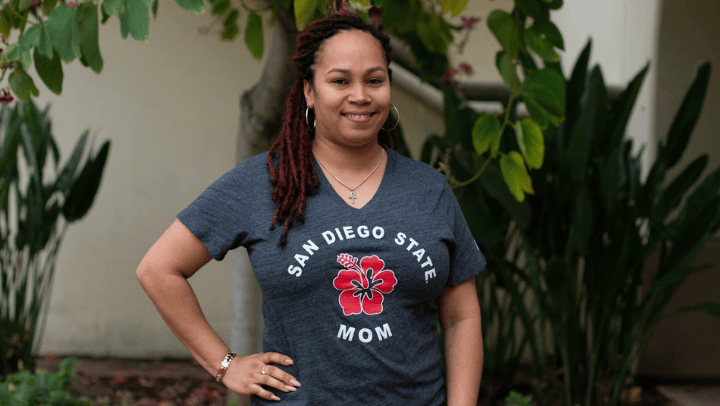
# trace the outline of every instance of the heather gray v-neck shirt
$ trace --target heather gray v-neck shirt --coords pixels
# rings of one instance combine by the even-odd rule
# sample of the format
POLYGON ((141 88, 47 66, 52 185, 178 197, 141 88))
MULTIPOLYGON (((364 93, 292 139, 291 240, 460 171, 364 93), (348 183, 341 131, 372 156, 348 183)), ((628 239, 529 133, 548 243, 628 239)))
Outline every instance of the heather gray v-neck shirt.
MULTIPOLYGON (((320 406, 325 405, 442 405, 446 399, 444 381, 439 363, 441 354, 434 317, 434 302, 444 288, 457 285, 482 271, 486 263, 469 230, 454 196, 442 174, 426 164, 408 159, 388 148, 388 159, 382 181, 372 200, 359 210, 347 204, 335 191, 316 164, 321 186, 308 196, 305 222, 293 224, 284 247, 278 247, 282 225, 268 230, 275 206, 270 197, 272 187, 269 181, 265 153, 249 158, 216 181, 177 217, 201 240, 215 260, 222 260, 228 251, 239 246, 246 247, 262 292, 264 322, 263 349, 292 357, 295 365, 282 368, 296 377, 302 385, 296 392, 284 393, 274 390, 282 405, 320 406)), ((279 404, 253 396, 252 405, 279 404)))

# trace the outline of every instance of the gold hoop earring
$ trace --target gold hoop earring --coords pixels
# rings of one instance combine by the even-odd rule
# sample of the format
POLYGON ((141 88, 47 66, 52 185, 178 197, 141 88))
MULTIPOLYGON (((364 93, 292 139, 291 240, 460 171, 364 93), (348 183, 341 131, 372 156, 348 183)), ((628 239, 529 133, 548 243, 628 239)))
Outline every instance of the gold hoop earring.
POLYGON ((393 105, 391 103, 391 107, 395 109, 397 118, 395 125, 391 128, 389 129, 385 129, 383 126, 383 129, 387 131, 391 131, 395 129, 399 123, 400 118, 398 109, 393 105))
POLYGON ((314 121, 313 128, 310 128, 309 123, 308 115, 310 110, 309 108, 306 108, 305 117, 306 124, 310 132, 313 132, 315 128, 316 125, 316 121, 314 117, 314 121))

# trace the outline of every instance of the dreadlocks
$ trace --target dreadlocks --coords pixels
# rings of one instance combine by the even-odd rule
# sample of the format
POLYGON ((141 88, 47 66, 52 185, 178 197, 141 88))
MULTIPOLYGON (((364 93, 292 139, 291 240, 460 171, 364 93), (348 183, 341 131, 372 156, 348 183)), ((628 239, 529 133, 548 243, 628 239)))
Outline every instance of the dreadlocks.
MULTIPOLYGON (((307 80, 313 86, 314 68, 318 53, 324 41, 341 31, 360 30, 371 34, 380 42, 386 62, 390 64, 390 55, 391 49, 388 36, 382 31, 382 26, 375 27, 366 23, 358 17, 345 15, 334 15, 314 22, 297 36, 297 47, 293 60, 298 72, 298 77, 288 97, 283 125, 280 134, 268 152, 267 163, 271 184, 275 187, 270 196, 276 207, 271 224, 271 230, 279 222, 285 221, 279 246, 285 245, 288 231, 295 219, 304 222, 307 194, 318 187, 320 183, 313 163, 312 142, 313 135, 307 123, 305 114, 307 106, 303 91, 303 81, 307 80)), ((396 149, 398 141, 390 113, 384 126, 393 130, 381 130, 378 136, 379 142, 396 149)), ((390 69, 387 70, 390 78, 392 77, 390 69)))

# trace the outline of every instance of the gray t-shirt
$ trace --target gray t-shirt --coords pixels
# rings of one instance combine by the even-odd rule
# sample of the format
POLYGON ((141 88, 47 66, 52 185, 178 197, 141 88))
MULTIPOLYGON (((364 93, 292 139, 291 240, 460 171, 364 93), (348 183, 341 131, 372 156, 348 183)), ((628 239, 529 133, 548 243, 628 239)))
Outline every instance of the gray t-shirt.
MULTIPOLYGON (((305 223, 296 222, 290 230, 285 247, 278 247, 282 225, 269 229, 275 206, 270 197, 272 186, 269 181, 265 153, 249 158, 216 181, 177 217, 206 245, 213 258, 221 261, 229 250, 241 246, 246 247, 262 292, 264 321, 263 350, 279 352, 293 358, 294 366, 282 368, 296 377, 303 384, 295 393, 275 392, 283 405, 442 405, 446 399, 443 375, 439 364, 441 353, 434 317, 435 303, 443 288, 457 285, 482 271, 486 263, 470 232, 454 196, 443 175, 430 166, 404 157, 388 149, 388 160, 381 184, 372 200, 359 210, 348 204, 336 193, 316 163, 320 186, 308 196, 305 223)), ((252 405, 276 404, 253 396, 252 405)))

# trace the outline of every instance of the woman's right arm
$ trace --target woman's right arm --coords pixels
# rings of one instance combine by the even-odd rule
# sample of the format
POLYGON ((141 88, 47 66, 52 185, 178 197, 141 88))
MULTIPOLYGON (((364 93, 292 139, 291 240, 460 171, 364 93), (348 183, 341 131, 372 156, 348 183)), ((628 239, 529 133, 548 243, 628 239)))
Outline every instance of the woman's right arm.
MULTIPOLYGON (((171 330, 204 369, 214 376, 230 350, 211 327, 204 316, 196 297, 187 279, 212 259, 204 244, 185 226, 179 220, 175 220, 149 250, 138 267, 136 273, 140 283, 171 330)), ((262 386, 272 386, 284 392, 295 391, 299 384, 295 378, 271 364, 292 365, 292 359, 279 353, 268 352, 235 358, 230 364, 223 381, 230 389, 242 394, 250 395, 254 394, 266 399, 280 400, 262 386)))

